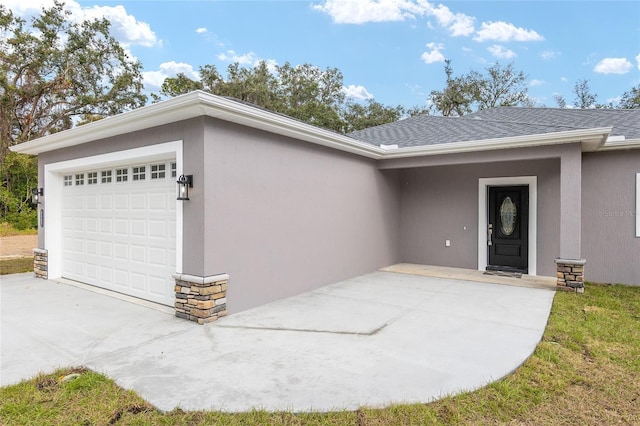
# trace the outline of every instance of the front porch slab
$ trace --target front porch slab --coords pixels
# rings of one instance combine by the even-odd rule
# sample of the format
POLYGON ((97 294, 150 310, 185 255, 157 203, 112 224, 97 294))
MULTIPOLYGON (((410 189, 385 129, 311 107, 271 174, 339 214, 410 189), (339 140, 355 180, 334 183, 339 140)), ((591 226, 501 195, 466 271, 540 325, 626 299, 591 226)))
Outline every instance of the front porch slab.
POLYGON ((554 290, 556 289, 556 279, 553 277, 539 276, 534 276, 523 274, 521 278, 506 277, 493 275, 485 275, 483 271, 461 268, 405 263, 400 263, 380 269, 383 271, 408 274, 429 277, 444 278, 460 280, 507 285, 531 288, 540 288, 554 290))

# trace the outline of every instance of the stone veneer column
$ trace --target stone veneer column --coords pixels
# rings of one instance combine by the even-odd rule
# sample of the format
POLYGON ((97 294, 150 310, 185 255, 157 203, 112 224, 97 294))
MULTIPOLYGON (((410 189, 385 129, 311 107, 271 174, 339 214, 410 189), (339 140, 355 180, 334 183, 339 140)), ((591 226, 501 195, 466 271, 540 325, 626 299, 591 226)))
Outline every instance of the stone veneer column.
POLYGON ((229 276, 225 274, 203 277, 181 274, 172 275, 175 280, 175 292, 176 296, 175 305, 175 316, 186 319, 202 324, 212 322, 227 314, 226 305, 226 293, 229 276))
POLYGON ((557 266, 557 289, 565 291, 574 291, 578 293, 584 293, 584 266, 587 260, 583 259, 568 259, 556 258, 555 262, 557 266))
POLYGON ((48 279, 48 251, 44 249, 35 248, 33 249, 34 257, 34 276, 37 278, 48 279))

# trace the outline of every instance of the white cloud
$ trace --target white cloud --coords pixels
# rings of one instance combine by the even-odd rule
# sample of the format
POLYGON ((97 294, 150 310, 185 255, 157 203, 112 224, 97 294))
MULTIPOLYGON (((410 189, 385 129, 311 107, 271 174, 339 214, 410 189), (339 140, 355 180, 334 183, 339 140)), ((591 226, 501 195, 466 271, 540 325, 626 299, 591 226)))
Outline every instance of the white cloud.
MULTIPOLYGON (((461 13, 453 13, 448 7, 441 4, 435 6, 425 0, 327 0, 320 4, 312 5, 313 9, 323 12, 329 15, 336 24, 361 24, 371 22, 403 21, 407 19, 414 19, 419 16, 431 16, 435 18, 439 26, 446 28, 454 36, 467 36, 473 33, 475 18, 461 13)), ((426 26, 433 28, 430 22, 426 26)))
POLYGON ((111 22, 111 33, 117 40, 126 45, 139 45, 149 47, 161 44, 147 22, 138 21, 133 15, 128 14, 125 8, 120 5, 116 6, 96 6, 86 9, 82 9, 83 13, 83 19, 99 19, 104 17, 111 22))
POLYGON ((610 104, 615 105, 619 104, 622 99, 621 95, 616 97, 610 98, 607 99, 607 104, 610 104))
POLYGON ((529 30, 501 21, 495 22, 483 22, 481 25, 481 29, 477 31, 474 40, 480 42, 493 40, 502 42, 515 41, 540 41, 545 39, 534 30, 529 30))
POLYGON ((530 81, 529 85, 530 87, 534 87, 541 86, 545 84, 545 81, 543 80, 534 79, 530 81))
POLYGON ((492 45, 487 48, 488 51, 496 58, 504 59, 508 59, 513 58, 517 56, 515 52, 500 45, 492 45))
POLYGON ((553 51, 548 51, 548 50, 540 53, 540 57, 544 60, 550 60, 555 58, 561 54, 561 52, 553 51))
POLYGON ((360 85, 356 86, 357 85, 351 85, 342 87, 342 91, 346 97, 351 98, 358 100, 366 100, 374 98, 374 97, 364 86, 360 85))
MULTIPOLYGON (((161 41, 157 39, 156 35, 151 29, 148 23, 137 20, 133 15, 129 14, 122 5, 112 6, 102 6, 82 7, 76 0, 68 0, 65 5, 65 9, 71 12, 71 19, 76 22, 87 20, 106 18, 111 22, 110 34, 124 46, 135 45, 139 45, 148 47, 161 45, 161 41)), ((3 0, 3 4, 19 16, 24 17, 32 16, 39 13, 43 7, 49 8, 54 5, 54 0, 3 0)))
POLYGON ((568 78, 563 76, 560 80, 562 81, 560 82, 568 82, 568 78))
POLYGON ((262 60, 266 63, 268 69, 273 73, 276 71, 277 61, 273 59, 268 59, 266 60, 259 57, 252 51, 244 54, 239 54, 233 50, 228 50, 219 54, 215 56, 220 60, 225 62, 234 63, 239 63, 240 65, 256 67, 262 60))
POLYGON ((449 30, 452 36, 467 36, 473 33, 475 29, 474 26, 475 18, 461 13, 454 13, 447 7, 441 4, 434 6, 426 2, 424 3, 425 9, 425 13, 429 16, 435 17, 439 25, 449 30))
POLYGON ((234 50, 228 50, 225 52, 221 53, 216 56, 219 60, 229 62, 235 63, 236 62, 242 65, 253 65, 259 63, 260 61, 254 52, 249 52, 241 55, 236 53, 234 50))
POLYGON ((605 74, 625 74, 629 72, 633 67, 633 66, 629 60, 625 58, 604 58, 596 64, 594 68, 594 72, 605 74))
POLYGON ((422 4, 407 0, 327 0, 322 4, 317 4, 312 6, 313 9, 326 13, 330 16, 335 23, 342 24, 360 24, 370 22, 402 21, 408 18, 412 18, 423 13, 424 7, 422 4))
POLYGON ((196 33, 200 34, 207 33, 208 31, 208 29, 204 27, 200 27, 195 30, 196 33))
POLYGON ((445 57, 440 51, 444 49, 444 44, 431 42, 425 46, 431 51, 425 52, 421 55, 421 59, 427 64, 439 62, 445 62, 445 57))
POLYGON ((165 79, 169 77, 175 77, 179 72, 194 80, 199 80, 200 78, 198 73, 194 69, 192 65, 185 63, 180 63, 173 61, 160 64, 158 71, 147 71, 142 73, 144 86, 148 89, 151 88, 160 88, 165 79))
POLYGON ((635 57, 637 63, 637 67, 640 71, 640 54, 639 54, 635 57))

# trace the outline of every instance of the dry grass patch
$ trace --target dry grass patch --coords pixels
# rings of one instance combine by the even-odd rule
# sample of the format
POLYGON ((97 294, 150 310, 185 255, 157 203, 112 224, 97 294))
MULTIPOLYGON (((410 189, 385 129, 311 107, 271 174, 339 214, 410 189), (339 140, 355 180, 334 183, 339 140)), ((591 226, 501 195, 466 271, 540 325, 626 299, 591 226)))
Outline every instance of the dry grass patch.
POLYGON ((19 258, 0 259, 0 275, 13 274, 17 273, 32 272, 33 270, 33 264, 34 260, 33 257, 17 257, 19 258))

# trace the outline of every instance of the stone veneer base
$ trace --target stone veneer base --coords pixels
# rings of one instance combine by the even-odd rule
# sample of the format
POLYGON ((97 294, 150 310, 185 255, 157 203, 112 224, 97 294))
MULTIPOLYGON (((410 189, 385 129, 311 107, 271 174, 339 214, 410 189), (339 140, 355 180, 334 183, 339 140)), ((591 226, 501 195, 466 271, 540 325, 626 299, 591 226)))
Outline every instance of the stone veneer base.
POLYGON ((557 266, 557 289, 561 291, 568 291, 580 293, 584 293, 584 266, 586 263, 586 259, 568 259, 556 258, 555 262, 557 266))
POLYGON ((34 257, 34 276, 37 278, 48 279, 48 251, 44 249, 35 248, 33 249, 34 257))
POLYGON ((227 314, 226 305, 226 293, 229 276, 225 274, 204 277, 182 274, 172 275, 175 280, 175 314, 177 317, 196 322, 200 325, 212 322, 227 314))

